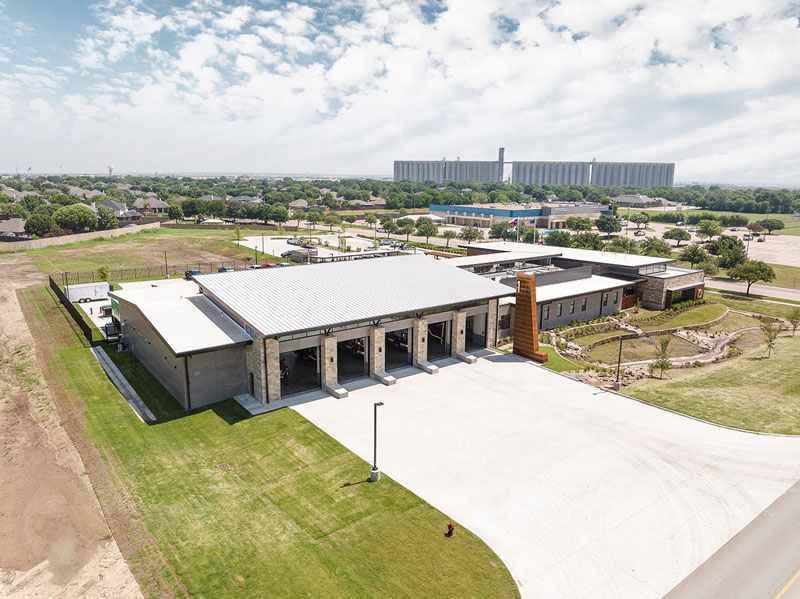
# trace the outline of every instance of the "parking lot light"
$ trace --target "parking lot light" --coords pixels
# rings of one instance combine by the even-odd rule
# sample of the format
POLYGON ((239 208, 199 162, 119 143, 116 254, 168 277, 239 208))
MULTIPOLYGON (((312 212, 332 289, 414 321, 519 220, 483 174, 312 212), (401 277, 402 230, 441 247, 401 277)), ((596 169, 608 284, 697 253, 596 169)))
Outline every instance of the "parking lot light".
POLYGON ((380 480, 380 471, 377 466, 377 408, 384 405, 383 402, 376 402, 374 405, 374 452, 373 466, 371 470, 370 475, 369 482, 376 482, 380 480))

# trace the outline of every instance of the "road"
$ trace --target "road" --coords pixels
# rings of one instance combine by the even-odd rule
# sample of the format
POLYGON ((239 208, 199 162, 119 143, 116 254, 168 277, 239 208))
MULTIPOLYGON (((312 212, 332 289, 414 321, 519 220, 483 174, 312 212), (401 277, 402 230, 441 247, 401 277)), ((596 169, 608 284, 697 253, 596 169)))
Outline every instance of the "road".
POLYGON ((730 599, 800 599, 800 489, 800 481, 788 490, 718 551, 671 591, 664 599, 695 599, 699 597, 724 597, 730 599))
MULTIPOLYGON (((795 289, 757 284, 752 284, 750 291, 751 294, 760 295, 789 300, 800 301, 800 289, 795 289)), ((746 283, 733 281, 727 279, 715 278, 705 278, 706 287, 732 291, 744 294, 747 288, 746 283)))

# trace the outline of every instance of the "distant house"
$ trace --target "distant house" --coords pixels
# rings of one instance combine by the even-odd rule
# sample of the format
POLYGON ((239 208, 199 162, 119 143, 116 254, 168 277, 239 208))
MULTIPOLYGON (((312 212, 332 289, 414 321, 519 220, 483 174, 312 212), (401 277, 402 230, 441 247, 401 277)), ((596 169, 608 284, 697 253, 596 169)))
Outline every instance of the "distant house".
POLYGON ((134 201, 133 206, 137 211, 156 213, 164 213, 168 212, 169 206, 167 203, 157 198, 151 197, 140 197, 134 201))
POLYGON ((142 218, 142 214, 136 210, 129 210, 126 205, 115 200, 107 199, 100 202, 92 202, 90 208, 96 212, 99 206, 104 206, 110 208, 120 223, 128 223, 140 220, 142 218))
POLYGON ((17 240, 21 238, 27 238, 28 236, 25 230, 26 219, 20 218, 12 218, 10 219, 0 221, 0 239, 9 240, 17 240))
POLYGON ((217 196, 211 195, 204 195, 199 197, 199 199, 205 201, 215 201, 219 200, 220 201, 224 201, 223 198, 217 196))
POLYGON ((251 203, 256 204, 260 203, 260 199, 249 196, 243 195, 232 197, 229 196, 227 199, 230 202, 251 203))
POLYGON ((79 197, 83 199, 91 199, 102 195, 102 191, 91 189, 93 190, 88 190, 74 186, 68 186, 68 193, 75 196, 79 197))
POLYGON ((371 196, 369 202, 370 205, 378 209, 386 209, 386 201, 383 197, 371 196))
POLYGON ((289 209, 293 211, 296 210, 308 210, 310 204, 304 199, 298 199, 291 202, 287 205, 289 209))

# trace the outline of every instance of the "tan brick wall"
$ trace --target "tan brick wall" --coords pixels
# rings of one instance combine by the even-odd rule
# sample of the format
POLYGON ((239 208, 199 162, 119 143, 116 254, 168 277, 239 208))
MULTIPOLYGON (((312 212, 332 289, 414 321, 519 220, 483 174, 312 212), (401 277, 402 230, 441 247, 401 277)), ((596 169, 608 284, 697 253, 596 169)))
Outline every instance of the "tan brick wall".
POLYGON ((493 299, 488 302, 487 326, 486 337, 486 343, 487 347, 494 347, 497 342, 498 307, 499 303, 499 299, 493 299))
POLYGON ((337 338, 334 336, 324 336, 320 338, 320 346, 321 366, 320 370, 322 387, 334 387, 338 386, 338 371, 337 348, 337 338))
POLYGON ((376 372, 385 372, 385 328, 381 327, 371 327, 369 335, 369 372, 371 376, 376 372))
MULTIPOLYGON (((264 346, 264 338, 256 334, 251 345, 247 349, 246 356, 247 376, 253 375, 253 386, 252 393, 254 398, 262 403, 267 403, 266 376, 264 346)), ((250 386, 248 380, 248 390, 250 386)))
POLYGON ((265 339, 266 348, 265 355, 265 368, 267 384, 267 401, 271 402, 279 400, 281 396, 280 362, 279 345, 278 339, 265 339))
POLYGON ((453 313, 451 329, 451 356, 454 356, 465 351, 465 340, 466 316, 465 312, 455 311, 453 313))
POLYGON ((427 361, 427 346, 428 324, 427 319, 415 319, 413 325, 413 347, 412 362, 415 366, 421 361, 427 361))

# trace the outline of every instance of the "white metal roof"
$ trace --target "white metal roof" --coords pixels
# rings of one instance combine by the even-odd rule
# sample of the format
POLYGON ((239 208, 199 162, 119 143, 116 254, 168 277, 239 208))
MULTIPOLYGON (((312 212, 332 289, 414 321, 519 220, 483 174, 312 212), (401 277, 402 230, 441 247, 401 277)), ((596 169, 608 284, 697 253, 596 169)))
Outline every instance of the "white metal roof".
POLYGON ((110 296, 134 305, 176 356, 191 354, 246 343, 252 339, 242 328, 208 299, 200 294, 196 284, 190 281, 184 281, 185 285, 177 284, 170 284, 148 287, 127 288, 108 293, 110 296))
POLYGON ((550 253, 541 255, 528 252, 521 252, 515 251, 468 256, 447 259, 445 263, 452 266, 463 268, 475 266, 486 265, 509 262, 523 262, 527 260, 536 260, 550 256, 556 256, 560 255, 559 248, 550 248, 550 253))
POLYGON ((405 314, 411 314, 454 305, 472 303, 513 294, 513 289, 422 255, 411 255, 332 263, 193 276, 207 295, 265 336, 272 336, 325 328, 405 314))
POLYGON ((551 302, 560 299, 595 293, 612 289, 624 287, 628 282, 617 279, 594 275, 587 278, 540 286, 536 286, 536 299, 537 303, 551 302))
POLYGON ((638 267, 674 262, 675 258, 662 258, 639 255, 561 247, 513 242, 486 242, 472 245, 476 248, 517 253, 527 253, 544 256, 551 255, 558 255, 565 259, 621 266, 638 267))

